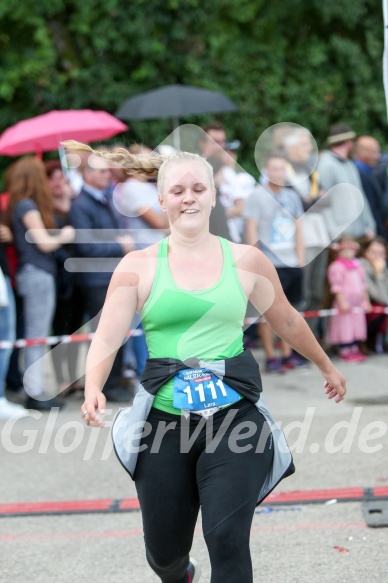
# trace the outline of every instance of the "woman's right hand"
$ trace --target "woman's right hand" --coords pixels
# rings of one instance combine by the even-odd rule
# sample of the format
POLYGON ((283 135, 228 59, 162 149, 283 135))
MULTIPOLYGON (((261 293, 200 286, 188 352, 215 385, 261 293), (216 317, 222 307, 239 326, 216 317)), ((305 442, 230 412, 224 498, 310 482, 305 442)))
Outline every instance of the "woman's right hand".
POLYGON ((75 230, 72 226, 68 225, 62 228, 60 232, 60 241, 62 245, 70 243, 74 240, 75 236, 75 230))
POLYGON ((106 412, 106 399, 104 394, 100 390, 92 391, 85 391, 85 398, 84 402, 81 407, 81 416, 86 425, 96 427, 104 427, 104 421, 100 415, 104 415, 106 412))

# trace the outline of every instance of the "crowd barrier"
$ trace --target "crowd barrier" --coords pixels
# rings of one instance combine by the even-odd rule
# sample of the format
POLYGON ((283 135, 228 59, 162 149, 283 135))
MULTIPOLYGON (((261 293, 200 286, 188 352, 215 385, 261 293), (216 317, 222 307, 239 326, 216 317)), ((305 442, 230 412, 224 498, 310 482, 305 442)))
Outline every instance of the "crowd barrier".
MULTIPOLYGON (((52 336, 44 338, 24 339, 18 339, 14 342, 10 341, 0 341, 0 349, 21 348, 38 345, 55 345, 63 343, 86 342, 92 340, 94 336, 94 333, 84 333, 82 334, 76 334, 60 336, 52 336)), ((305 319, 319 317, 328 317, 343 313, 350 313, 335 309, 322 309, 322 310, 299 312, 305 319)), ((375 314, 388 314, 388 307, 373 306, 370 313, 375 314)), ((127 335, 129 337, 143 335, 144 331, 141 329, 131 329, 127 335)), ((257 317, 245 318, 244 323, 248 326, 257 323, 260 319, 257 317)), ((349 311, 352 313, 359 313, 363 311, 359 308, 354 308, 349 311)))

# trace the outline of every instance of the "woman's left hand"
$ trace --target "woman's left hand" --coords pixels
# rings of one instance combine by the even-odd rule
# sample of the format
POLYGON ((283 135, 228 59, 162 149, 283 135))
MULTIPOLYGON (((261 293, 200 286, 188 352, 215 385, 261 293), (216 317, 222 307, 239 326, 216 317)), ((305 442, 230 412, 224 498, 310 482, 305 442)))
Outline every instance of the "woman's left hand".
POLYGON ((9 227, 1 223, 0 228, 0 242, 4 243, 8 243, 13 241, 13 237, 12 232, 9 227))
POLYGON ((324 386, 325 390, 325 394, 327 394, 329 399, 335 398, 335 402, 338 403, 344 399, 346 392, 346 381, 342 374, 333 366, 328 374, 322 373, 325 378, 324 386))

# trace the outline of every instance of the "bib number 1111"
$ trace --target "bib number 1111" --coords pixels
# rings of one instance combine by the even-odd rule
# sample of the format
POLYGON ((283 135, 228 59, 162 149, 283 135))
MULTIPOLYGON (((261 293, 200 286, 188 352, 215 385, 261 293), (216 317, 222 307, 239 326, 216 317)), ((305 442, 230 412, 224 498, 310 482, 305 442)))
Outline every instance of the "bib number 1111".
MULTIPOLYGON (((206 402, 205 392, 205 388, 210 390, 212 399, 216 400, 218 397, 216 386, 218 387, 223 397, 228 396, 221 378, 220 380, 219 378, 215 384, 212 380, 204 386, 202 382, 193 388, 198 394, 200 402, 206 402)), ((189 406, 193 403, 192 387, 189 384, 183 391, 187 396, 189 406)))

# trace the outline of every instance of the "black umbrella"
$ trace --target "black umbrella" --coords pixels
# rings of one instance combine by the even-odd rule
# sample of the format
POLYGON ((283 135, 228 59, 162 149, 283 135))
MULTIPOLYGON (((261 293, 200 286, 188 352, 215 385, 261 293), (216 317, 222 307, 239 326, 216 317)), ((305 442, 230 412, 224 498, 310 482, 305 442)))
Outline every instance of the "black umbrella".
MULTIPOLYGON (((179 126, 179 118, 183 116, 211 113, 231 112, 237 110, 236 105, 229 99, 221 93, 196 87, 179 85, 171 85, 146 92, 133 97, 127 100, 117 112, 116 116, 121 119, 152 119, 168 117, 173 118, 174 122, 174 130, 179 126)), ((179 133, 174 131, 174 135, 179 145, 179 133)))

